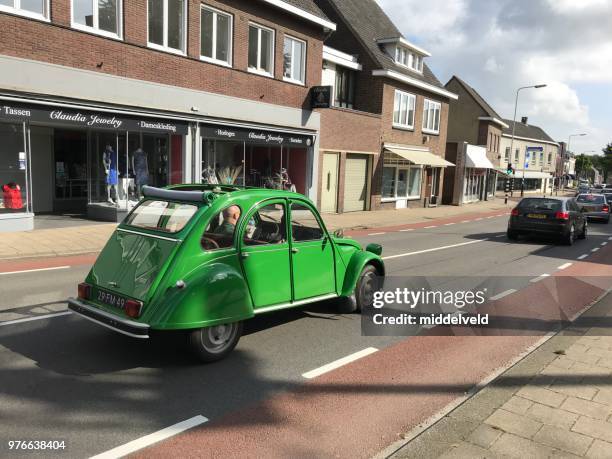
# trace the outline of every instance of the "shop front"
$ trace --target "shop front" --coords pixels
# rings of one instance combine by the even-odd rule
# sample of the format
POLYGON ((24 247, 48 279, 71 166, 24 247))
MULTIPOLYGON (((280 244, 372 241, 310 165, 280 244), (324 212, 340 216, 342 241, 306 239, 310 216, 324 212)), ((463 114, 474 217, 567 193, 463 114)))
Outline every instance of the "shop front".
POLYGON ((96 111, 72 107, 0 102, 0 182, 3 188, 4 197, 0 211, 0 230, 31 229, 33 214, 38 213, 56 213, 86 215, 90 218, 119 222, 139 200, 141 187, 145 185, 162 186, 182 182, 184 177, 185 139, 188 129, 188 122, 153 117, 147 114, 128 115, 110 111, 96 111), (19 199, 7 199, 10 195, 15 196, 20 193, 19 199))
POLYGON ((496 171, 493 165, 487 157, 485 147, 471 145, 467 144, 465 150, 465 168, 463 186, 462 203, 469 203, 485 200, 494 195, 496 181, 497 181, 496 171))
POLYGON ((255 128, 204 124, 200 126, 201 144, 201 179, 203 183, 226 184, 288 190, 308 195, 311 189, 313 156, 314 134, 296 133, 259 129, 255 128))

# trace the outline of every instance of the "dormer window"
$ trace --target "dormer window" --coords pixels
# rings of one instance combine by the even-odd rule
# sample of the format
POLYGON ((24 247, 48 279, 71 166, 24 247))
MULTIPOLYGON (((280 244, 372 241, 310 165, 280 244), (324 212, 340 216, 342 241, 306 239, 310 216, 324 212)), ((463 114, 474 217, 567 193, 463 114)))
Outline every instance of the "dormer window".
POLYGON ((423 72, 423 57, 420 55, 406 48, 399 46, 395 47, 395 62, 400 65, 407 67, 418 72, 423 72))

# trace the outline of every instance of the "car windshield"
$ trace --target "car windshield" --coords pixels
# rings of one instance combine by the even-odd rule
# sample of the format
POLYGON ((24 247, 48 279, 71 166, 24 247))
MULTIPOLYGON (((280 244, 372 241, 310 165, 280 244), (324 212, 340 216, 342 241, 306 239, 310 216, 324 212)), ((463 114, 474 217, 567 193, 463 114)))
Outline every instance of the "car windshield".
POLYGON ((584 194, 586 195, 581 195, 576 198, 577 202, 581 203, 602 204, 604 203, 605 199, 603 195, 584 194))
POLYGON ((197 205, 155 200, 148 200, 141 203, 128 217, 125 222, 128 225, 141 228, 169 233, 175 233, 181 231, 186 225, 196 212, 198 208, 197 205))
POLYGON ((546 210, 553 211, 557 211, 561 209, 561 201, 553 199, 537 198, 527 198, 522 200, 519 204, 519 208, 526 209, 546 210))

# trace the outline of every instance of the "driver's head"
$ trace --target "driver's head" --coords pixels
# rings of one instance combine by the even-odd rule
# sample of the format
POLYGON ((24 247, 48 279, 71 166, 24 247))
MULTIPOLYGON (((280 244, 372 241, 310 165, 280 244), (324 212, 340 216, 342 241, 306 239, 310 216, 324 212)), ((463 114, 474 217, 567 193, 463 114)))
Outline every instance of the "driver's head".
POLYGON ((234 225, 236 224, 240 216, 240 208, 237 206, 233 205, 223 210, 223 217, 224 221, 230 223, 234 225))

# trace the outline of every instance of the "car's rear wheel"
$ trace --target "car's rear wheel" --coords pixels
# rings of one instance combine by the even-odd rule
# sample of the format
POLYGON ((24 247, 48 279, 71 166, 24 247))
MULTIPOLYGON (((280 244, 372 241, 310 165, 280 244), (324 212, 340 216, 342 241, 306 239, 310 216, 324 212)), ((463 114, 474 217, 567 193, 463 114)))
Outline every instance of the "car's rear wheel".
POLYGON ((564 241, 563 242, 567 245, 573 245, 574 242, 576 238, 575 224, 572 224, 568 232, 564 237, 564 241))
POLYGON ((224 358, 234 349, 238 342, 242 333, 243 325, 241 321, 232 323, 206 327, 192 331, 189 335, 189 340, 192 350, 199 359, 204 362, 212 362, 220 360, 224 358))
POLYGON ((512 241, 518 240, 519 235, 518 234, 516 231, 508 229, 507 232, 507 238, 510 240, 514 240, 512 241))
POLYGON ((583 227, 582 231, 578 237, 578 239, 586 239, 588 230, 588 227, 586 221, 583 223, 583 227))

